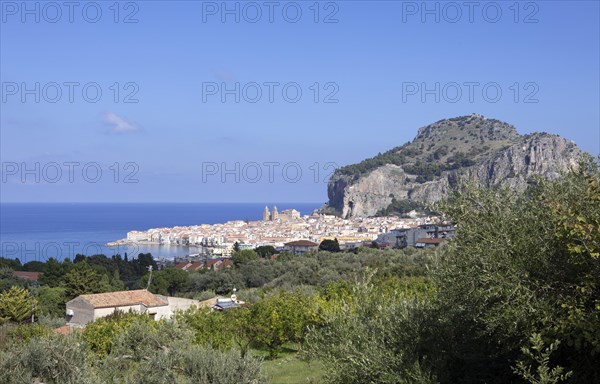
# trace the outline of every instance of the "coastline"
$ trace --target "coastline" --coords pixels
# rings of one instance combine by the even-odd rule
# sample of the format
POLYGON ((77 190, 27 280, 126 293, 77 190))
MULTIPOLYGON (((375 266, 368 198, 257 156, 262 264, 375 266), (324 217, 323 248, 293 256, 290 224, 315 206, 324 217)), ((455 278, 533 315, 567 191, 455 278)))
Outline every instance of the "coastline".
POLYGON ((187 247, 189 248, 194 247, 198 248, 203 246, 196 244, 184 244, 168 243, 164 243, 152 241, 136 241, 124 239, 114 241, 105 243, 104 246, 109 248, 132 245, 141 246, 166 246, 183 247, 187 247))
POLYGON ((149 245, 197 248, 201 252, 231 255, 236 246, 242 249, 252 249, 262 246, 272 246, 278 249, 283 249, 287 243, 300 240, 307 240, 318 244, 327 239, 337 239, 341 245, 356 246, 365 242, 369 243, 375 240, 381 235, 396 229, 408 228, 428 223, 436 219, 431 217, 417 217, 403 218, 395 216, 387 216, 344 219, 337 216, 314 212, 309 215, 300 216, 298 211, 292 209, 280 212, 274 207, 272 214, 266 207, 263 216, 263 220, 234 220, 223 223, 155 228, 144 231, 128 231, 127 238, 107 243, 107 246, 136 245, 140 246, 149 245))
MULTIPOLYGON (((239 219, 254 220, 260 219, 265 203, 76 203, 9 203, 1 202, 0 207, 0 238, 2 245, 1 256, 10 259, 18 259, 23 263, 31 261, 45 261, 51 258, 63 261, 66 257, 72 259, 78 254, 92 255, 104 254, 109 257, 117 254, 133 256, 142 253, 149 253, 158 258, 168 258, 184 256, 190 253, 197 253, 197 245, 172 242, 131 242, 126 239, 127 232, 136 229, 144 230, 202 223, 213 224, 239 219)), ((309 213, 318 207, 321 203, 276 203, 281 208, 295 207, 303 213, 309 213)))

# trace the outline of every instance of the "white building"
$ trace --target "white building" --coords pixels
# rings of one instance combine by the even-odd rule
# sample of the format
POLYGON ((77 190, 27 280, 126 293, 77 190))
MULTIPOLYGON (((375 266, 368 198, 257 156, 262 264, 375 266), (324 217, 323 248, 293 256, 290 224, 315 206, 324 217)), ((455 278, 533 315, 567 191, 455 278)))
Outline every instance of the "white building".
POLYGON ((144 289, 140 290, 122 291, 93 294, 84 294, 66 303, 66 309, 67 321, 69 325, 82 326, 113 313, 118 310, 124 312, 146 313, 155 320, 166 318, 171 318, 175 310, 186 310, 193 306, 198 307, 203 306, 200 301, 188 299, 156 295, 144 289))
POLYGON ((144 231, 131 231, 127 233, 127 240, 130 241, 136 242, 137 241, 148 241, 148 233, 144 231))
POLYGON ((283 211, 279 214, 279 218, 283 219, 284 220, 293 220, 300 219, 300 212, 294 209, 288 209, 283 211))

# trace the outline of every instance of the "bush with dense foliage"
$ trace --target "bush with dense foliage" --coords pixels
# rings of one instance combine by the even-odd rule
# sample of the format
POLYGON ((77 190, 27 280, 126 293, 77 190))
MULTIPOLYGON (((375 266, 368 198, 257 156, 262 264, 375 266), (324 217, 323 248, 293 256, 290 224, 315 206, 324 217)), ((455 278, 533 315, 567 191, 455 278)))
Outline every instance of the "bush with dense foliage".
POLYGON ((340 246, 338 241, 336 237, 335 239, 331 240, 332 239, 326 239, 322 241, 319 245, 319 250, 321 251, 336 252, 340 252, 340 246))
POLYGON ((31 318, 37 304, 37 299, 26 289, 14 286, 5 292, 0 292, 0 324, 10 321, 18 323, 21 323, 31 318))
POLYGON ((534 180, 524 195, 505 189, 493 190, 470 186, 459 192, 438 208, 458 225, 457 237, 443 250, 441 260, 432 268, 433 294, 423 299, 388 297, 379 290, 363 289, 369 294, 356 293, 361 299, 358 306, 342 306, 322 328, 314 328, 308 337, 309 355, 324 360, 329 370, 329 383, 409 382, 472 383, 557 383, 600 383, 600 173, 598 162, 587 158, 574 170, 554 181, 534 180))
MULTIPOLYGON (((74 263, 30 264, 27 268, 63 271, 59 286, 42 285, 37 291, 26 284, 12 286, 0 294, 0 316, 10 324, 0 327, 0 383, 32 382, 35 378, 48 383, 124 382, 133 383, 261 383, 260 361, 252 358, 248 348, 266 349, 274 357, 286 343, 298 343, 305 357, 320 360, 327 369, 327 382, 335 383, 600 383, 600 168, 597 161, 587 158, 575 169, 554 181, 532 180, 524 194, 505 189, 486 189, 475 186, 466 187, 436 208, 457 225, 457 236, 444 247, 427 250, 383 250, 362 248, 353 252, 312 252, 298 256, 283 253, 275 260, 242 250, 233 268, 219 271, 185 272, 170 269, 154 273, 151 289, 162 293, 210 296, 210 292, 228 293, 234 288, 242 289, 253 301, 243 308, 219 312, 202 309, 178 314, 173 322, 155 321, 146 316, 119 313, 88 325, 84 331, 70 336, 52 335, 43 325, 16 325, 28 320, 32 307, 49 314, 58 313, 58 302, 80 291, 114 288, 112 260, 101 257, 83 258, 74 263), (74 276, 92 276, 85 287, 74 276)), ((15 265, 0 259, 3 277, 15 265)))
POLYGON ((37 382, 52 384, 91 384, 100 382, 91 368, 93 359, 92 360, 78 336, 49 335, 34 338, 23 344, 18 344, 8 352, 0 352, 0 382, 7 384, 17 384, 37 382))
POLYGON ((571 172, 554 182, 537 180, 524 195, 505 190, 495 191, 472 189, 458 194, 442 208, 460 225, 458 235, 434 276, 439 294, 437 301, 446 350, 445 357, 440 363, 445 367, 447 381, 475 380, 500 383, 513 379, 513 363, 522 356, 521 347, 528 344, 531 335, 538 332, 547 343, 561 342, 552 356, 551 363, 572 372, 571 382, 600 382, 600 260, 597 255, 600 235, 600 196, 598 186, 600 174, 597 162, 587 159, 571 172))
POLYGON ((123 315, 106 320, 103 326, 110 322, 121 323, 126 319, 130 322, 127 326, 112 334, 110 350, 101 356, 90 349, 89 334, 58 335, 54 334, 37 336, 24 343, 14 345, 10 350, 0 353, 0 382, 10 384, 39 382, 48 383, 91 383, 166 383, 189 384, 193 383, 222 384, 238 383, 247 384, 259 384, 265 382, 261 370, 261 360, 248 356, 241 357, 236 350, 221 351, 192 343, 193 335, 192 330, 174 322, 159 322, 147 321, 143 317, 132 319, 135 315, 123 315))
POLYGON ((214 348, 225 350, 233 348, 239 349, 242 355, 245 355, 249 347, 253 347, 267 350, 271 357, 275 357, 284 344, 290 342, 303 342, 309 326, 320 323, 320 312, 318 306, 320 299, 318 295, 308 295, 299 291, 278 291, 270 293, 253 304, 233 310, 213 311, 205 308, 188 310, 177 315, 177 322, 185 324, 194 330, 194 341, 200 345, 209 345, 214 348))

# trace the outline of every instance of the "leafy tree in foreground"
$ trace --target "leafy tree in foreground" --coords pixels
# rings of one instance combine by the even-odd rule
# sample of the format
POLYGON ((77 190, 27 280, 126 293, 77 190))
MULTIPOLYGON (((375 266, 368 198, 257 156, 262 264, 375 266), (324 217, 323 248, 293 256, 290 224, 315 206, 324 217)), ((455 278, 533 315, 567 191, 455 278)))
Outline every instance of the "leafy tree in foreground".
POLYGON ((385 289, 385 283, 374 285, 368 275, 364 282, 356 284, 337 284, 327 289, 326 294, 327 299, 324 326, 312 326, 306 338, 305 355, 323 362, 327 370, 327 383, 415 383, 423 384, 436 382, 433 376, 419 358, 419 344, 421 338, 418 325, 421 321, 422 312, 429 306, 427 299, 431 295, 424 292, 389 290, 385 289))
POLYGON ((574 170, 555 181, 536 180, 523 195, 506 190, 496 191, 472 188, 457 194, 452 201, 442 206, 449 218, 458 223, 457 237, 450 245, 444 259, 434 274, 437 291, 437 311, 432 317, 437 319, 431 334, 430 355, 433 367, 446 367, 438 375, 442 382, 475 382, 504 383, 515 379, 512 367, 522 356, 521 347, 529 344, 529 336, 537 332, 548 342, 560 341, 552 357, 552 364, 573 372, 568 382, 600 382, 600 260, 596 255, 598 248, 600 200, 598 196, 599 169, 596 161, 587 157, 574 170))
POLYGON ((315 298, 298 292, 292 292, 282 291, 268 296, 259 301, 250 308, 249 320, 245 323, 248 336, 254 345, 268 349, 270 357, 276 357, 282 345, 288 342, 303 342, 309 326, 319 322, 315 298))
MULTIPOLYGON (((248 356, 241 358, 236 350, 220 351, 190 343, 191 331, 179 324, 171 322, 134 321, 130 325, 113 336, 110 352, 101 356, 89 352, 87 344, 80 333, 69 335, 54 335, 35 337, 26 343, 15 346, 8 352, 0 352, 0 382, 8 384, 30 383, 35 382, 57 384, 117 383, 162 384, 166 383, 189 384, 195 383, 214 384, 260 384, 265 382, 261 372, 261 360, 248 356)), ((123 320, 114 318, 118 322, 123 320)))
POLYGON ((186 324, 162 321, 157 322, 143 320, 133 322, 114 337, 110 353, 98 363, 98 374, 103 382, 121 382, 145 384, 150 383, 172 383, 190 384, 195 383, 218 384, 238 383, 247 384, 259 384, 264 382, 260 371, 261 361, 252 357, 240 357, 236 350, 220 351, 207 346, 199 346, 190 342, 193 338, 193 332, 186 324))
POLYGON ((82 337, 90 351, 102 358, 111 352, 116 339, 118 335, 126 330, 135 323, 155 323, 149 316, 130 313, 125 313, 117 311, 109 316, 101 318, 86 326, 82 334, 82 337))
POLYGON ((194 332, 192 339, 196 344, 203 346, 208 346, 220 350, 227 350, 232 348, 234 344, 232 322, 228 321, 227 312, 220 312, 214 311, 210 308, 204 308, 196 309, 194 308, 187 311, 177 313, 175 321, 183 323, 190 327, 194 332))
POLYGON ((39 301, 39 314, 52 315, 50 316, 63 317, 64 319, 65 309, 65 288, 57 287, 41 286, 38 290, 37 298, 39 301))
POLYGON ((38 337, 31 340, 27 344, 20 345, 10 352, 0 353, 0 382, 8 384, 17 384, 38 382, 52 384, 92 384, 100 382, 91 370, 91 362, 86 351, 76 335, 71 336, 51 335, 44 337, 38 337))
POLYGON ((563 373, 563 368, 559 367, 549 368, 551 354, 557 349, 560 342, 556 341, 546 348, 543 340, 540 334, 535 333, 530 337, 531 347, 522 347, 521 350, 526 357, 537 366, 535 370, 531 364, 521 360, 517 362, 514 372, 525 379, 528 382, 534 384, 554 384, 562 382, 572 375, 572 372, 563 373))
POLYGON ((0 324, 9 321, 20 323, 30 319, 37 305, 37 300, 32 296, 28 290, 14 286, 9 291, 0 293, 0 324))
POLYGON ((600 219, 600 169, 597 161, 587 157, 576 168, 554 181, 534 180, 523 194, 506 189, 486 189, 473 186, 466 187, 436 209, 458 224, 457 237, 440 250, 442 257, 432 268, 433 290, 424 289, 432 295, 414 299, 398 297, 382 288, 374 289, 361 288, 365 293, 347 290, 354 299, 344 299, 341 305, 335 305, 325 326, 310 331, 307 344, 310 356, 320 358, 328 368, 328 381, 334 383, 411 383, 416 382, 465 383, 594 383, 600 382, 600 219))

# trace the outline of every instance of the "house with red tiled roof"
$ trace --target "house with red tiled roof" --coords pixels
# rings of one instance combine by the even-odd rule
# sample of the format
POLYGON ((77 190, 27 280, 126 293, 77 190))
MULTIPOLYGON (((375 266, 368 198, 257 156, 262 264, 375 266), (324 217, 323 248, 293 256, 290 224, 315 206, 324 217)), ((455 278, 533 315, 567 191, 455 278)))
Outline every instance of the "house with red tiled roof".
POLYGON ((232 259, 224 259, 220 265, 219 265, 217 269, 222 269, 229 268, 233 267, 234 264, 232 259))
POLYGON ((442 238, 420 238, 415 241, 415 247, 418 248, 425 248, 433 246, 437 247, 438 246, 442 244, 446 239, 442 238))
POLYGON ((204 268, 204 263, 202 262, 194 262, 185 270, 190 271, 196 271, 204 268))
POLYGON ((82 326, 99 318, 107 316, 116 311, 142 313, 147 314, 156 320, 166 318, 170 318, 175 310, 186 310, 193 306, 200 307, 201 303, 195 300, 158 295, 152 293, 144 289, 139 290, 121 291, 93 294, 87 294, 81 295, 66 303, 67 325, 82 326))
POLYGON ((15 277, 31 281, 37 281, 39 278, 43 273, 39 272, 16 271, 15 271, 13 271, 12 274, 15 277))
POLYGON ((192 263, 185 261, 187 262, 181 262, 177 264, 176 264, 174 268, 182 270, 187 270, 192 263))
POLYGON ((222 265, 223 261, 220 259, 210 259, 212 260, 208 260, 206 264, 206 268, 210 270, 211 269, 218 270, 221 263, 222 265))
POLYGON ((174 268, 186 271, 194 271, 199 270, 204 268, 204 263, 202 262, 182 262, 177 264, 176 264, 174 268))
POLYGON ((309 251, 318 250, 319 244, 306 240, 299 240, 290 242, 284 244, 284 250, 294 254, 301 254, 305 253, 309 251))

